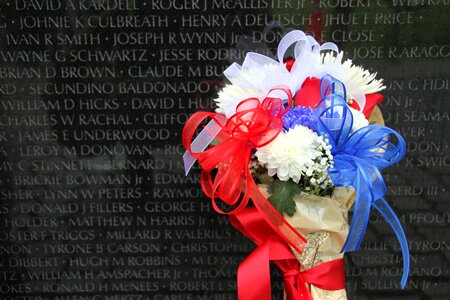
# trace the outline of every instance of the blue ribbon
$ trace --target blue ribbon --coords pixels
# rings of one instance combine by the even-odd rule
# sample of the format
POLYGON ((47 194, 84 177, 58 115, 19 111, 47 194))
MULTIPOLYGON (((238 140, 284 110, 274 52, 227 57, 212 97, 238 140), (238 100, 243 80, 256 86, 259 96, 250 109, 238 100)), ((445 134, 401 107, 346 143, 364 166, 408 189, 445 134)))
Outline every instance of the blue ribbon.
POLYGON ((355 251, 359 249, 368 223, 371 206, 375 207, 393 229, 400 243, 403 256, 403 273, 401 281, 402 288, 406 287, 410 264, 410 258, 407 240, 399 220, 389 205, 383 197, 388 192, 380 171, 385 168, 400 161, 406 153, 406 143, 399 133, 385 126, 373 125, 363 127, 352 133, 353 119, 352 113, 346 103, 346 92, 344 84, 331 76, 327 75, 322 78, 320 85, 322 98, 317 108, 318 128, 320 135, 327 139, 332 147, 331 151, 333 156, 334 166, 328 170, 329 175, 335 186, 352 186, 356 191, 356 196, 354 212, 348 235, 341 252, 355 251))

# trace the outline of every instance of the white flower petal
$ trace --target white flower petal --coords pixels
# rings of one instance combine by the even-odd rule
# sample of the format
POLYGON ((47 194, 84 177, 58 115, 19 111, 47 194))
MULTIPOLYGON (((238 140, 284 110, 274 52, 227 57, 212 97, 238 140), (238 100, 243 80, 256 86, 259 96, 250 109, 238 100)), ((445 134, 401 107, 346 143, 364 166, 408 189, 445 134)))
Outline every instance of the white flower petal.
POLYGON ((266 165, 269 171, 269 176, 277 175, 280 180, 285 181, 291 179, 298 183, 302 176, 312 176, 315 172, 326 173, 326 169, 330 164, 330 157, 322 158, 322 154, 326 151, 327 146, 323 140, 315 132, 308 128, 303 126, 297 126, 288 131, 280 133, 274 141, 264 147, 258 148, 255 154, 261 164, 266 165), (322 165, 320 162, 321 159, 325 159, 327 163, 322 165))
POLYGON ((352 130, 353 132, 361 128, 369 125, 369 121, 367 120, 362 112, 349 107, 351 112, 352 112, 353 118, 353 125, 352 130))
MULTIPOLYGON (((359 66, 353 65, 353 62, 349 59, 341 63, 343 70, 343 74, 337 79, 343 82, 347 89, 347 92, 351 98, 353 92, 350 86, 358 86, 361 91, 365 94, 369 94, 378 92, 383 90, 386 88, 383 84, 383 79, 375 79, 377 73, 372 74, 368 71, 359 66)), ((342 60, 342 55, 334 56, 329 53, 325 53, 327 54, 321 56, 321 60, 323 65, 329 65, 334 64, 342 60)))

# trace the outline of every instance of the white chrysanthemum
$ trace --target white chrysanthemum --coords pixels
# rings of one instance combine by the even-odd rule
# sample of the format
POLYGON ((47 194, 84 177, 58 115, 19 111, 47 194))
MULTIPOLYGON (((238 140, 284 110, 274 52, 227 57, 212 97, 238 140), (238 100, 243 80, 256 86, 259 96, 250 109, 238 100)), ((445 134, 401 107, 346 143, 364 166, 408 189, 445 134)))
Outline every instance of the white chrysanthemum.
MULTIPOLYGON (((377 73, 372 74, 367 70, 359 66, 353 65, 352 61, 349 59, 341 63, 344 70, 344 78, 337 78, 342 81, 347 88, 354 84, 359 87, 364 94, 369 94, 378 92, 386 88, 383 84, 383 79, 375 79, 377 73)), ((343 55, 335 56, 330 53, 325 53, 327 54, 321 56, 321 60, 322 64, 327 65, 335 63, 335 59, 340 59, 343 55)), ((351 96, 353 91, 347 90, 348 94, 351 96)))
POLYGON ((217 106, 216 111, 218 113, 224 113, 228 118, 235 113, 236 107, 242 100, 252 97, 256 94, 262 92, 257 90, 251 89, 244 89, 239 86, 231 84, 227 84, 218 94, 218 97, 214 100, 217 106))
POLYGON ((234 82, 240 82, 245 83, 250 81, 252 88, 244 88, 239 85, 232 84, 228 84, 219 92, 218 96, 215 100, 217 107, 216 112, 223 113, 228 117, 229 117, 235 113, 236 107, 241 101, 251 97, 256 97, 262 100, 262 96, 266 96, 264 88, 264 82, 267 81, 267 76, 276 74, 279 70, 279 66, 273 65, 258 65, 253 68, 247 69, 243 69, 238 74, 237 78, 234 78, 234 82))
POLYGON ((258 148, 255 154, 261 164, 267 168, 269 176, 277 175, 280 180, 286 181, 291 178, 294 182, 298 183, 303 176, 312 176, 313 174, 324 173, 330 164, 332 157, 327 157, 327 163, 322 165, 320 162, 324 152, 329 149, 324 140, 309 128, 302 126, 296 126, 288 131, 280 133, 275 140, 262 148, 258 148))
POLYGON ((354 108, 349 107, 353 117, 353 123, 352 132, 353 132, 361 128, 369 125, 369 121, 367 120, 365 116, 361 111, 353 109, 354 108))

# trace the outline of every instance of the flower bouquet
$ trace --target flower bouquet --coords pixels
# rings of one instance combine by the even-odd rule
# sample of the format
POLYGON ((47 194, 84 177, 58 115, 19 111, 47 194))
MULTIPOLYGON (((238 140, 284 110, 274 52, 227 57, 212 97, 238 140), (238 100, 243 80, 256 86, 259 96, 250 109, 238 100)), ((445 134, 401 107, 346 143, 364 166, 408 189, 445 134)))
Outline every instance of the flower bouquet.
POLYGON ((319 44, 301 31, 295 30, 287 34, 280 42, 277 53, 278 61, 256 53, 248 53, 242 65, 232 64, 224 73, 229 82, 218 95, 216 112, 195 112, 187 122, 183 130, 183 144, 187 150, 184 156, 186 174, 197 159, 202 167, 201 184, 204 193, 211 198, 214 209, 219 213, 228 214, 232 225, 253 241, 258 247, 240 264, 238 272, 238 299, 271 299, 269 262, 272 261, 283 271, 286 299, 346 299, 343 252, 359 250, 367 225, 371 208, 376 208, 391 226, 399 240, 403 254, 404 272, 401 281, 405 287, 409 269, 409 254, 405 235, 398 219, 384 198, 386 188, 380 171, 402 159, 405 154, 405 142, 397 132, 383 125, 381 114, 376 106, 384 98, 378 92, 384 89, 383 83, 372 74, 348 60, 342 62, 343 54, 334 43, 319 44), (285 53, 294 45, 293 59, 285 60, 285 53), (353 206, 354 211, 350 226, 348 222, 348 211, 353 206))

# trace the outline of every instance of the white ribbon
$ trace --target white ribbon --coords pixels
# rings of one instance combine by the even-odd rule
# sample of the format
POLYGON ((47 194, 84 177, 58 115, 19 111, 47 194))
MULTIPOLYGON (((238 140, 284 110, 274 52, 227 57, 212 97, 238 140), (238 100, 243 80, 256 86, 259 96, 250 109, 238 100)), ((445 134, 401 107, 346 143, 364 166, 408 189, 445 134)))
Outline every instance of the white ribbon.
MULTIPOLYGON (((197 136, 191 144, 191 150, 194 152, 201 152, 205 150, 207 146, 211 144, 211 143, 220 131, 222 128, 212 119, 201 132, 197 136)), ((192 154, 187 151, 184 152, 183 159, 184 167, 185 171, 185 175, 187 175, 197 159, 192 156, 192 154)))

